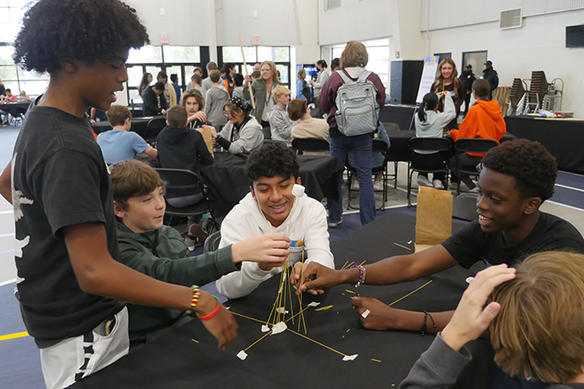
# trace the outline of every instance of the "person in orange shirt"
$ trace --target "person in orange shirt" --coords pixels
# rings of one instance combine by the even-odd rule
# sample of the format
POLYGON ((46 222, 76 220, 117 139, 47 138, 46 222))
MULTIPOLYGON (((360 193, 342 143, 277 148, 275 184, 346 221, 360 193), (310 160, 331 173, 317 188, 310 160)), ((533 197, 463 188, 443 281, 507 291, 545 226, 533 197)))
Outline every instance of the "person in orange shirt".
MULTIPOLYGON (((450 131, 450 136, 454 142, 462 138, 473 138, 492 139, 499 142, 506 132, 506 125, 501 110, 497 101, 489 100, 490 86, 487 80, 480 79, 473 82, 472 87, 473 93, 477 101, 469 110, 467 115, 459 127, 450 131)), ((480 161, 484 154, 470 153, 455 156, 459 161, 459 165, 464 168, 471 168, 477 165, 480 161)), ((460 179, 472 190, 476 186, 468 176, 464 176, 460 179)))

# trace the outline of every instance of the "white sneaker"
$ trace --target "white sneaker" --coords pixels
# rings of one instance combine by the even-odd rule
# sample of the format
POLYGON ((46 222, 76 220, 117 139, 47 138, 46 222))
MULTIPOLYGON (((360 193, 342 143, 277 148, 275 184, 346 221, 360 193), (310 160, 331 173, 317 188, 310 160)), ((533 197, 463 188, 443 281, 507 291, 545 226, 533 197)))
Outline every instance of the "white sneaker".
POLYGON ((383 180, 378 180, 380 181, 374 181, 373 187, 374 189, 374 191, 380 191, 382 192, 384 188, 383 187, 383 180))
POLYGON ((422 186, 427 186, 431 187, 432 185, 426 176, 418 175, 417 182, 419 187, 422 186))
POLYGON ((434 179, 432 182, 434 188, 437 189, 444 189, 444 186, 442 182, 438 179, 434 179))
POLYGON ((351 185, 351 190, 359 190, 359 184, 358 180, 352 180, 351 185))

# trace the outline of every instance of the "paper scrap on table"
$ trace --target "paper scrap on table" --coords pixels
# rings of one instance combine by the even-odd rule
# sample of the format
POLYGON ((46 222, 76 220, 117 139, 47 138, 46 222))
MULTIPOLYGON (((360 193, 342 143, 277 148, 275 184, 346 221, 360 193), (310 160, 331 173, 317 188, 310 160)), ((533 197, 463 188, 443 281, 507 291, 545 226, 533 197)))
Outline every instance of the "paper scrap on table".
POLYGON ((342 360, 345 361, 350 361, 355 360, 358 356, 358 354, 355 354, 351 355, 345 355, 342 360))
POLYGON ((286 311, 284 307, 279 307, 277 310, 278 313, 284 314, 288 314, 289 312, 287 309, 286 311))
POLYGON ((287 325, 283 322, 279 322, 273 326, 271 335, 279 334, 279 333, 283 332, 287 329, 287 325))
POLYGON ((241 360, 245 360, 247 357, 247 353, 245 351, 241 350, 237 355, 237 357, 241 359, 241 360))
POLYGON ((307 306, 311 307, 315 307, 321 304, 319 303, 321 302, 312 302, 307 305, 307 306))
POLYGON ((262 325, 261 328, 261 332, 265 332, 263 333, 270 331, 270 330, 269 326, 265 325, 262 325))
POLYGON ((466 281, 469 285, 474 279, 474 277, 470 277, 470 276, 466 278, 466 281))
POLYGON ((362 312, 361 316, 364 318, 368 318, 366 317, 371 313, 369 309, 367 309, 363 312, 362 312))

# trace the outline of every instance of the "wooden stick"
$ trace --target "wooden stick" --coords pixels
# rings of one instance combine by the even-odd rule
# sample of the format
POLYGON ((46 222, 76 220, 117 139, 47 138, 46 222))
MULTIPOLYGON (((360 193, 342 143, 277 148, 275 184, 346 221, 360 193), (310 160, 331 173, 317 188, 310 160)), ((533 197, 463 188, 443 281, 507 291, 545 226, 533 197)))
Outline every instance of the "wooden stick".
MULTIPOLYGON (((247 64, 243 47, 243 45, 241 37, 241 33, 239 33, 239 42, 242 55, 243 63, 246 78, 247 77, 249 76, 247 68, 247 64)), ((255 107, 256 109, 255 101, 251 84, 251 82, 248 83, 248 88, 250 95, 252 106, 255 111, 255 107)))

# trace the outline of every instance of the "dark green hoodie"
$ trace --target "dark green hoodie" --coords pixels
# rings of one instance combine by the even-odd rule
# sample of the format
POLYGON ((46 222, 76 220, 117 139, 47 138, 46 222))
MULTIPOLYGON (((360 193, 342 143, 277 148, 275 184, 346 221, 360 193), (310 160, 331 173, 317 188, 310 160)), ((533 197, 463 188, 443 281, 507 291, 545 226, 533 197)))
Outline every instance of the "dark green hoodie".
MULTIPOLYGON (((164 225, 160 229, 142 233, 134 233, 118 220, 117 225, 118 242, 120 253, 119 261, 128 266, 155 279, 179 285, 190 286, 194 284, 202 285, 215 280, 228 273, 238 270, 231 258, 231 245, 211 253, 207 253, 197 256, 188 256, 188 250, 181 235, 173 228, 164 225)), ((153 340, 160 335, 164 330, 187 320, 183 311, 148 307, 129 304, 129 333, 132 346, 153 340)))

